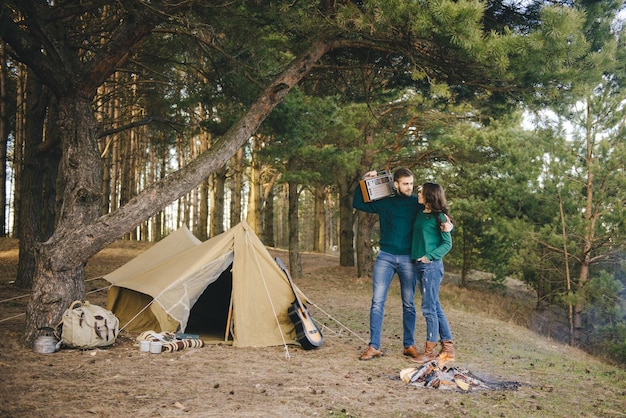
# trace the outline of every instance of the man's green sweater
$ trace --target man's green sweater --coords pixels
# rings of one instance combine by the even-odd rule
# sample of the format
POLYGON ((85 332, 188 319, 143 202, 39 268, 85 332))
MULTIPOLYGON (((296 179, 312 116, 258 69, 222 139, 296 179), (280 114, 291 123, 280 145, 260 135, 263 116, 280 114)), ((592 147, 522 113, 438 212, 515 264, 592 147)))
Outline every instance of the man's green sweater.
POLYGON ((422 205, 418 204, 416 196, 406 196, 398 194, 379 200, 365 203, 363 197, 360 187, 357 187, 354 194, 353 201, 353 208, 370 213, 377 213, 379 216, 381 238, 380 239, 380 248, 381 250, 394 255, 411 255, 411 250, 413 225, 418 209, 423 209, 422 205))

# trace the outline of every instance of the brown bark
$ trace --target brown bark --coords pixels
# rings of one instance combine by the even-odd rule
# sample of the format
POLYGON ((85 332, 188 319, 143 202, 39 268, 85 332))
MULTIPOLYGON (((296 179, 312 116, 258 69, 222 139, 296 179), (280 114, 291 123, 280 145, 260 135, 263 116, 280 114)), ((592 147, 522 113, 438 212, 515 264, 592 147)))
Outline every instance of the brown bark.
MULTIPOLYGON (((212 179, 215 175, 215 173, 200 184, 199 189, 198 225, 196 233, 196 237, 202 241, 208 240, 209 234, 209 204, 212 179)), ((206 132, 199 132, 200 148, 200 152, 203 152, 210 147, 210 135, 206 132)), ((200 104, 200 114, 204 116, 204 107, 200 104)), ((213 228, 211 227, 211 233, 213 228)))
POLYGON ((262 231, 261 214, 262 205, 261 180, 261 164, 256 157, 261 147, 261 140, 258 136, 252 139, 253 146, 253 150, 251 154, 251 158, 248 181, 249 187, 249 194, 246 221, 250 225, 257 235, 261 235, 262 231))
POLYGON ((354 224, 355 214, 352 205, 352 198, 355 185, 350 183, 350 180, 347 175, 339 176, 338 189, 339 187, 339 203, 340 225, 340 237, 339 241, 340 255, 340 265, 350 267, 355 265, 354 248, 353 242, 354 240, 354 224))
POLYGON ((55 97, 51 97, 47 109, 47 115, 45 129, 45 139, 43 145, 49 142, 53 144, 45 147, 39 147, 40 152, 43 152, 43 172, 41 222, 41 235, 44 240, 51 236, 54 232, 57 221, 57 217, 61 212, 61 205, 62 201, 61 196, 64 182, 59 174, 59 170, 62 158, 62 154, 61 145, 58 139, 59 138, 58 125, 53 122, 58 120, 58 104, 55 97))
POLYGON ((322 184, 315 187, 314 194, 315 198, 314 205, 314 245, 313 250, 317 252, 324 253, 326 249, 325 245, 326 241, 325 228, 325 210, 324 203, 326 195, 325 192, 325 188, 322 184))
POLYGON ((211 212, 210 221, 210 236, 213 237, 224 232, 224 223, 225 187, 227 175, 227 171, 226 167, 222 167, 214 172, 211 176, 210 189, 211 212))
POLYGON ((33 292, 26 311, 26 322, 24 342, 29 345, 35 337, 39 328, 55 326, 59 321, 64 310, 75 300, 84 298, 84 268, 88 258, 75 249, 94 245, 94 237, 88 233, 76 234, 76 225, 87 225, 100 214, 102 173, 98 145, 96 139, 96 122, 91 109, 91 100, 81 97, 66 97, 59 101, 59 134, 63 142, 62 174, 65 181, 65 188, 63 194, 63 208, 58 225, 53 235, 44 243, 35 244, 35 256, 36 268, 33 283, 33 292))
POLYGON ((357 255, 357 273, 358 277, 371 277, 373 271, 374 255, 372 245, 372 232, 377 222, 377 215, 363 212, 358 212, 357 221, 357 237, 356 241, 357 255))
POLYGON ((325 225, 326 231, 325 236, 327 237, 326 242, 326 248, 334 252, 337 250, 337 244, 336 239, 339 235, 339 222, 337 222, 334 213, 334 209, 336 205, 336 194, 328 188, 325 194, 326 195, 325 199, 327 207, 325 218, 325 225))
MULTIPOLYGON (((23 152, 24 148, 25 134, 26 104, 26 96, 27 70, 26 66, 19 64, 17 67, 16 105, 15 122, 15 131, 13 159, 13 164, 14 178, 19 179, 21 175, 24 158, 23 152)), ((21 218, 20 213, 21 192, 20 187, 15 187, 13 199, 13 222, 12 229, 14 238, 20 238, 20 222, 21 218)))
POLYGON ((273 247, 275 246, 274 223, 274 189, 272 184, 272 187, 269 187, 267 191, 263 213, 263 226, 262 241, 265 245, 273 247))
POLYGON ((230 203, 230 226, 232 227, 238 224, 241 219, 241 189, 243 182, 243 149, 239 148, 231 160, 230 166, 232 171, 230 186, 230 194, 231 198, 230 203))
POLYGON ((26 81, 26 115, 24 135, 24 158, 22 162, 22 168, 18 186, 21 196, 19 210, 21 227, 19 244, 20 254, 15 286, 24 289, 31 289, 35 272, 35 254, 30 250, 35 244, 45 238, 42 231, 43 208, 44 160, 44 155, 38 151, 38 147, 43 141, 43 133, 47 107, 50 98, 43 85, 33 73, 29 72, 26 81))
MULTIPOLYGON (((165 227, 164 210, 159 210, 155 215, 155 229, 157 232, 154 239, 156 242, 166 235, 165 227)), ((160 160, 160 179, 165 178, 166 174, 167 161, 168 157, 167 148, 165 145, 165 139, 163 135, 161 139, 161 144, 160 151, 161 149, 160 160)))
MULTIPOLYGON (((357 255, 357 271, 358 277, 370 277, 373 267, 372 230, 379 216, 357 211, 357 236, 355 248, 357 255)), ((374 141, 374 134, 371 126, 366 126, 364 130, 363 152, 360 163, 361 169, 361 173, 367 172, 372 166, 374 159, 374 150, 371 148, 374 141)), ((359 187, 358 182, 354 187, 359 187)))
MULTIPOLYGON (((190 191, 189 195, 189 199, 188 206, 185 210, 190 216, 190 221, 189 225, 194 233, 199 233, 199 218, 198 214, 199 210, 199 188, 195 187, 190 191)), ((195 159, 199 155, 198 148, 198 143, 194 135, 190 140, 189 149, 190 151, 189 156, 189 160, 195 159)), ((207 181, 207 179, 203 179, 201 184, 207 181)))
POLYGON ((288 216, 288 185, 284 183, 280 187, 278 196, 274 210, 276 214, 276 232, 275 236, 276 242, 276 246, 285 248, 284 247, 288 246, 289 239, 288 216), (284 228, 286 224, 288 228, 284 228))
POLYGON ((297 280, 302 277, 301 258, 299 248, 299 223, 298 200, 299 200, 298 185, 294 182, 289 182, 288 193, 289 210, 288 213, 289 239, 289 269, 293 278, 297 280))
MULTIPOLYGON (((7 81, 8 77, 7 70, 6 50, 4 42, 0 41, 0 202, 7 202, 7 190, 6 186, 7 182, 7 155, 8 133, 8 127, 7 110, 8 106, 7 97, 7 81)), ((7 224, 6 211, 4 209, 0 211, 0 237, 5 237, 7 224)))

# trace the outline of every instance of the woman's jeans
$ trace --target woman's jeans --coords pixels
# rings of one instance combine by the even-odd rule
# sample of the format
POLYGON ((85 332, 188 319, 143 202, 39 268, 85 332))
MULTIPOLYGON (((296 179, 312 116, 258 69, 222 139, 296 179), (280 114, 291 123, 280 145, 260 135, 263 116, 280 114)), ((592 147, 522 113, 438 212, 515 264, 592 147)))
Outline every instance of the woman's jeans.
POLYGON ((397 272, 400 282, 403 312, 403 343, 405 348, 414 344, 414 336, 416 316, 415 301, 416 274, 415 265, 412 261, 410 255, 395 255, 380 251, 376 259, 373 270, 373 293, 370 312, 370 345, 379 350, 381 345, 381 337, 384 309, 389 287, 394 276, 397 272))
POLYGON ((421 309, 426 322, 427 334, 427 342, 438 342, 440 336, 440 341, 448 341, 452 340, 452 334, 446 316, 442 309, 439 299, 439 289, 444 275, 443 260, 433 260, 429 263, 417 262, 417 281, 422 297, 421 309))

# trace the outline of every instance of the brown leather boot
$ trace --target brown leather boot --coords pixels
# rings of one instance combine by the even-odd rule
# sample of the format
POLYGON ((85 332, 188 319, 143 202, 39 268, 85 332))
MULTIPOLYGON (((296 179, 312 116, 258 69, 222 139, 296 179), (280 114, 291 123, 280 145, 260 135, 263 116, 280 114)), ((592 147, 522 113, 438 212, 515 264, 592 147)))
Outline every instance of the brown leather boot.
POLYGON ((420 354, 414 345, 404 348, 403 353, 406 356, 414 358, 417 358, 420 354))
POLYGON ((363 361, 370 360, 374 358, 381 357, 383 353, 382 352, 371 345, 369 345, 367 349, 359 358, 359 359, 363 361))
POLYGON ((450 340, 448 341, 442 341, 441 344, 442 349, 441 350, 437 356, 438 360, 449 361, 451 361, 455 359, 455 351, 453 343, 454 342, 450 340))
POLYGON ((435 351, 437 344, 436 342, 428 342, 428 340, 425 344, 425 349, 424 353, 420 354, 418 357, 409 359, 413 362, 422 364, 436 359, 436 355, 435 351))

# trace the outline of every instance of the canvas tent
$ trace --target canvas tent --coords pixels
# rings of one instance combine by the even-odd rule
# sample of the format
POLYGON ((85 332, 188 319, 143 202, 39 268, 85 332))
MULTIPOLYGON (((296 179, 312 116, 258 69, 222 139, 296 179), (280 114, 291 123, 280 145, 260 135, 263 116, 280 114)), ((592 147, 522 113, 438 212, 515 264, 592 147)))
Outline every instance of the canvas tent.
POLYGON ((294 294, 284 273, 247 223, 243 222, 229 230, 204 242, 199 241, 185 226, 171 234, 129 262, 104 277, 112 285, 108 293, 107 308, 116 314, 123 329, 130 332, 142 332, 147 330, 195 333, 203 336, 212 335, 223 341, 227 338, 236 346, 269 346, 295 343, 296 332, 287 312, 294 299, 294 294))

